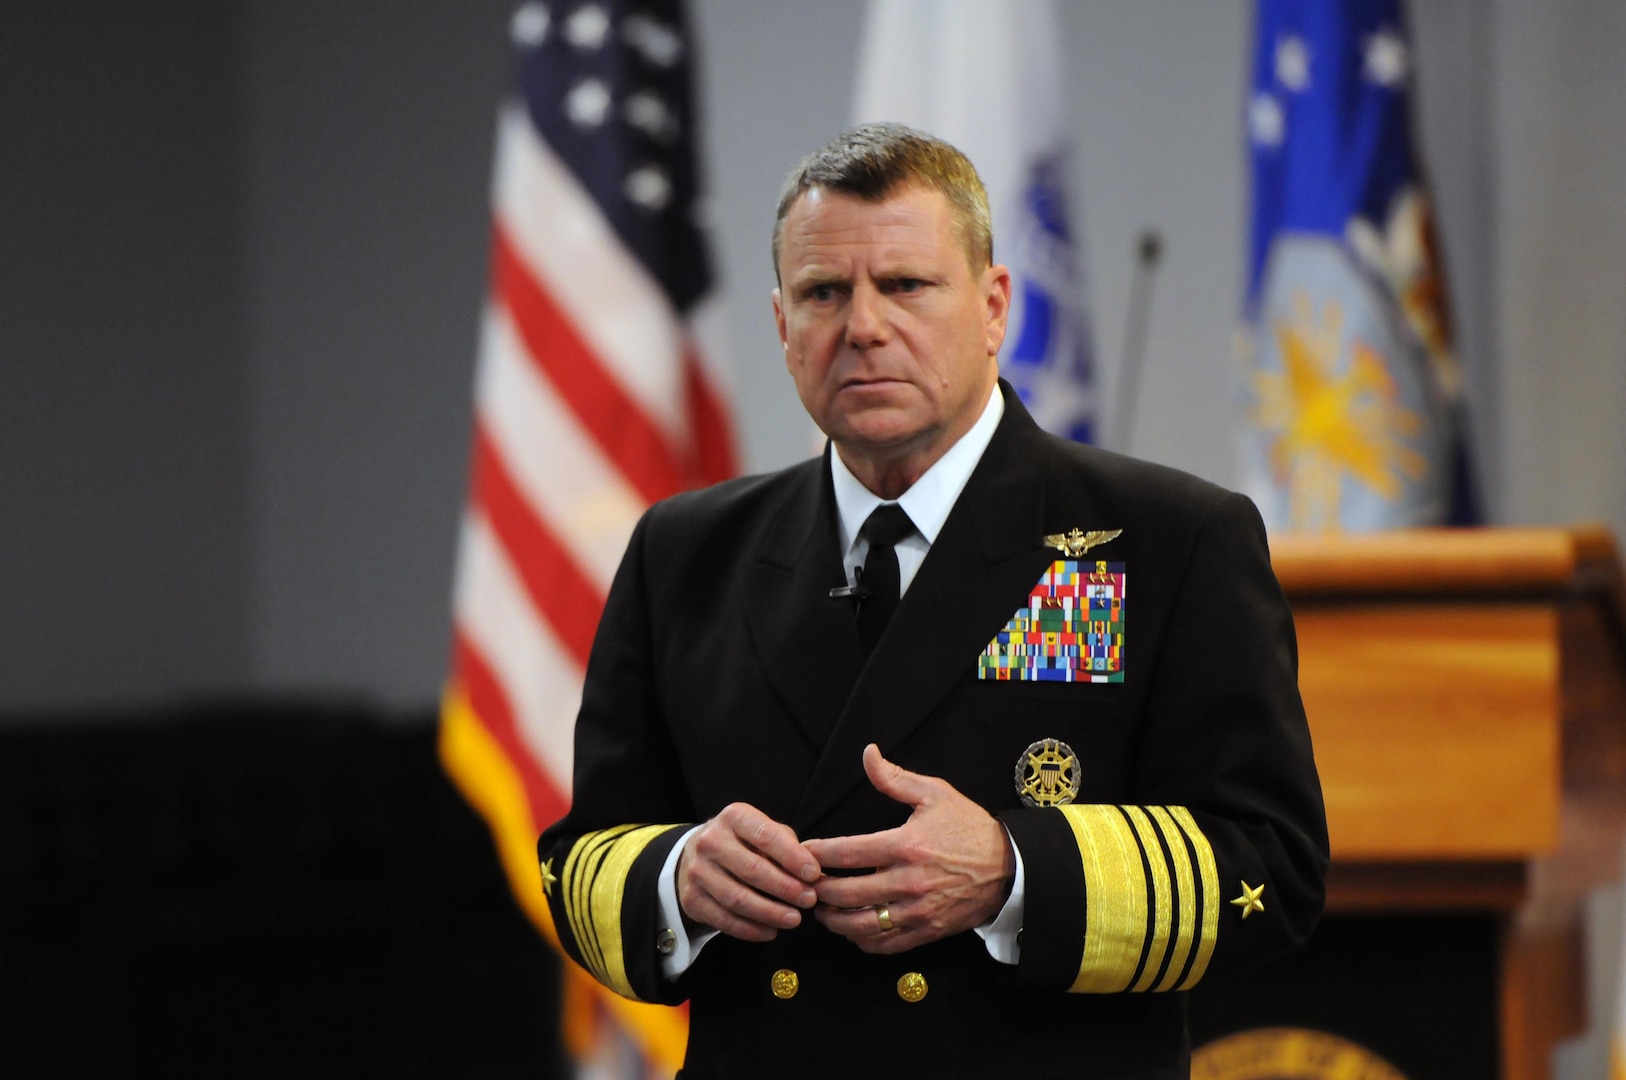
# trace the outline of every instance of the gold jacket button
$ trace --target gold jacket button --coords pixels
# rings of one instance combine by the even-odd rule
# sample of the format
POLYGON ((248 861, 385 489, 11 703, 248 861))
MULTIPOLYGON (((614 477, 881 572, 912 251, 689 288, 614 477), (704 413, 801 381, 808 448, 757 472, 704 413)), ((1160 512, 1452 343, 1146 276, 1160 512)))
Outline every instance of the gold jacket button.
POLYGON ((660 956, 671 956, 675 950, 676 940, 675 931, 671 928, 663 928, 657 936, 656 949, 660 956))
POLYGON ((789 969, 779 969, 772 974, 771 981, 771 990, 774 996, 782 1000, 789 1000, 797 994, 799 989, 799 978, 796 972, 789 969))
POLYGON ((924 976, 917 972, 908 972, 898 979, 896 986, 897 993, 905 1002, 916 1003, 924 999, 928 991, 928 985, 924 976))

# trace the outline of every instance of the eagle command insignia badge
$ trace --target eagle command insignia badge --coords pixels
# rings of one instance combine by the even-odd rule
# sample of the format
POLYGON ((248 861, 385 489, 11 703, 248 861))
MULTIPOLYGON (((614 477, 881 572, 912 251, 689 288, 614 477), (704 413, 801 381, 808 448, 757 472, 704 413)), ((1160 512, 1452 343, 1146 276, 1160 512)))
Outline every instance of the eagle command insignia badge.
POLYGON ((1026 605, 1018 610, 978 657, 977 677, 983 680, 1116 683, 1124 681, 1125 564, 1121 562, 1055 560, 1030 591, 1026 605))
POLYGON ((1070 804, 1080 790, 1080 772, 1075 752, 1068 744, 1056 739, 1047 738, 1032 743, 1020 754, 1015 771, 1016 791, 1024 805, 1030 808, 1045 808, 1070 804))

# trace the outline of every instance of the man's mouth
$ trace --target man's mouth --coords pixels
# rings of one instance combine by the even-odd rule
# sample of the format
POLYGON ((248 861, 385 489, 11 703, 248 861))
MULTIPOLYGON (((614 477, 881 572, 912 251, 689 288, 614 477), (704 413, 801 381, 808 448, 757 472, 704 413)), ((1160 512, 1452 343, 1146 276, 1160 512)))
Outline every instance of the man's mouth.
POLYGON ((851 389, 880 388, 902 384, 903 380, 882 376, 867 376, 865 377, 854 377, 843 381, 840 389, 851 389))

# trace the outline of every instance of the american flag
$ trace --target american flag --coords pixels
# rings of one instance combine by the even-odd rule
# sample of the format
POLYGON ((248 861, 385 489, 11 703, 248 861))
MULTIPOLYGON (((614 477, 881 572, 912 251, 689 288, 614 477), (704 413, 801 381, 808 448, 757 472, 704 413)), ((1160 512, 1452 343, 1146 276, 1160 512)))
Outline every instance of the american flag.
MULTIPOLYGON (((499 113, 493 217, 493 268, 477 363, 471 492, 462 525, 454 598, 454 659, 443 707, 441 754, 449 773, 489 822, 516 897, 545 935, 557 943, 538 877, 534 838, 569 805, 574 725, 587 658, 612 575, 638 517, 650 503, 686 488, 724 479, 736 470, 729 423, 715 370, 713 279, 701 228, 692 92, 693 50, 679 0, 541 0, 520 5, 510 24, 519 90, 499 113)), ((592 1017, 611 1017, 657 1068, 679 1065, 687 1032, 683 1013, 624 1001, 566 964, 567 1045, 590 1055, 592 1017)))

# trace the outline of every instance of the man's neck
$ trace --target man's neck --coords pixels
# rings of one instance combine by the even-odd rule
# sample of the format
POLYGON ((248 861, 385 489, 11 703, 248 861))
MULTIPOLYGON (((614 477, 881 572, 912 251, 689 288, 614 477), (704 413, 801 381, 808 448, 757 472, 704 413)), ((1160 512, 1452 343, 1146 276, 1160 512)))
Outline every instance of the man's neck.
POLYGON ((934 451, 881 462, 877 462, 864 458, 850 457, 838 443, 836 450, 851 473, 870 491, 885 501, 895 501, 911 488, 918 479, 954 444, 951 440, 948 445, 934 451))
POLYGON ((829 466, 844 550, 851 552, 866 519, 881 502, 895 501, 905 509, 928 547, 932 544, 991 442, 1005 412, 1004 401, 997 390, 992 393, 977 422, 895 499, 887 499, 869 488, 851 471, 841 453, 832 454, 829 466))

